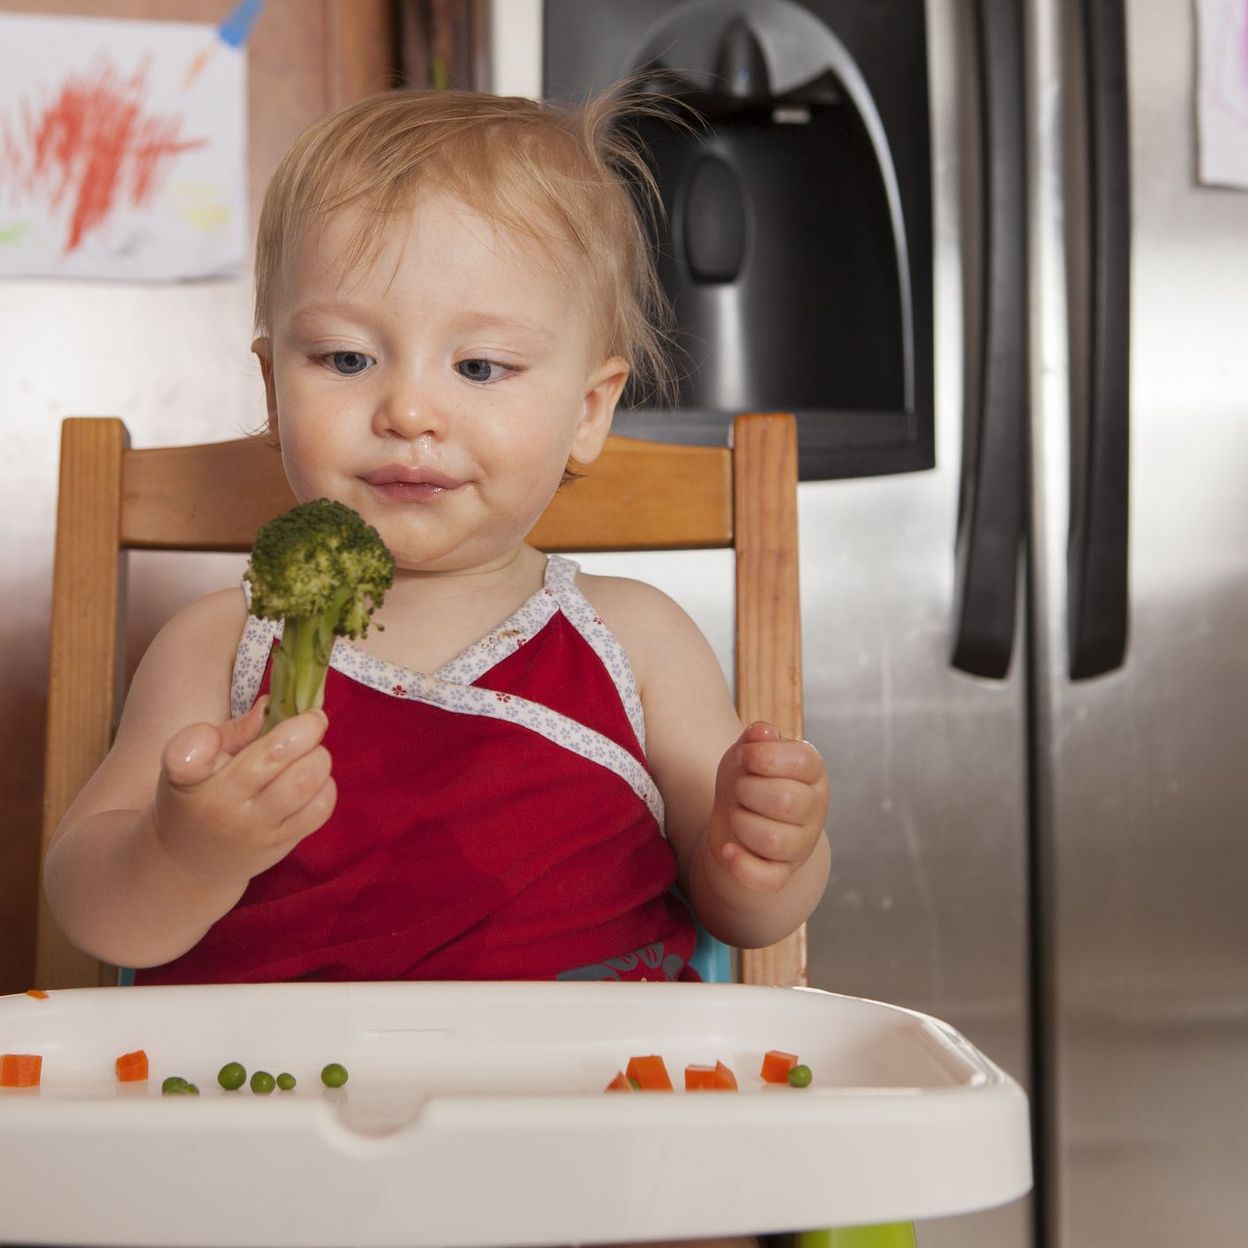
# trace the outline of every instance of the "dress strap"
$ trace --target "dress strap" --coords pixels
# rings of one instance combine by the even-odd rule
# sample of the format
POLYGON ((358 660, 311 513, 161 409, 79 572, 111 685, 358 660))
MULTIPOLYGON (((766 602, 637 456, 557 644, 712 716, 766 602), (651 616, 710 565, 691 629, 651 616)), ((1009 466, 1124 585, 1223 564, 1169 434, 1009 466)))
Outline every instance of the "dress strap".
POLYGON ((282 634, 282 621, 263 619, 249 613, 236 653, 231 685, 230 706, 232 718, 242 717, 254 705, 269 658, 273 642, 282 634))
POLYGON ((644 717, 634 672, 623 647, 576 585, 575 578, 580 569, 575 561, 552 554, 548 559, 545 581, 546 587, 555 597, 564 615, 596 653, 611 677, 638 741, 644 751, 646 743, 644 717))

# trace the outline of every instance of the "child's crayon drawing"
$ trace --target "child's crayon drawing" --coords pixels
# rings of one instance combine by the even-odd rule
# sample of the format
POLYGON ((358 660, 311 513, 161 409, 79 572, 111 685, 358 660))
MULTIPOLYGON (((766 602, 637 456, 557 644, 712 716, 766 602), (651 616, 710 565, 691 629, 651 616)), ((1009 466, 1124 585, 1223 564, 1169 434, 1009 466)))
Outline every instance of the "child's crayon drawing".
POLYGON ((154 280, 216 276, 237 271, 246 257, 246 59, 239 45, 224 41, 219 28, 201 24, 0 15, 0 275, 91 277, 154 280))

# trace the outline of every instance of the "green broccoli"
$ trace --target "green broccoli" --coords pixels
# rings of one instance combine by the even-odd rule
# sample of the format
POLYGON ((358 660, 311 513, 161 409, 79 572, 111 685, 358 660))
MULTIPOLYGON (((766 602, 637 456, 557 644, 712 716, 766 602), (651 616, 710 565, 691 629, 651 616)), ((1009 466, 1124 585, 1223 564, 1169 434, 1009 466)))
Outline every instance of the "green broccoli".
POLYGON ((250 613, 262 618, 285 620, 281 644, 273 656, 270 695, 262 731, 266 732, 284 719, 322 705, 327 670, 335 636, 360 637, 366 634, 373 611, 383 603, 385 593, 394 580, 394 559, 378 533, 349 506, 325 498, 300 504, 274 519, 258 532, 245 578, 251 587, 250 613))

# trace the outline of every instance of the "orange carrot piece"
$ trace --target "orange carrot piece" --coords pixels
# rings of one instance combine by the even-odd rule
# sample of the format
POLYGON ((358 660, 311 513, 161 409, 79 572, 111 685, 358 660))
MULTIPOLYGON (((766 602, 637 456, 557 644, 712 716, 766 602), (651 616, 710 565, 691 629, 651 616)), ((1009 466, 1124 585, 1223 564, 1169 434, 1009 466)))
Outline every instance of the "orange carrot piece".
POLYGON ((38 999, 44 1000, 48 999, 49 994, 43 990, 37 989, 26 990, 25 995, 38 999))
POLYGON ((685 1091, 708 1090, 716 1090, 716 1071, 714 1067, 690 1064, 685 1067, 685 1091))
POLYGON ((765 1054, 760 1075, 764 1081, 771 1083, 788 1083, 788 1072, 798 1063, 797 1055, 777 1050, 771 1050, 765 1054))
POLYGON ((634 1090, 624 1072, 620 1071, 606 1087, 604 1091, 610 1092, 617 1091, 630 1092, 634 1090))
POLYGON ((0 1059, 0 1087, 24 1087, 39 1086, 41 1079, 42 1056, 26 1054, 1 1054, 0 1059))
POLYGON ((717 1090, 728 1090, 737 1091, 739 1087, 734 1072, 720 1061, 717 1060, 714 1070, 714 1082, 712 1086, 717 1090))
POLYGON ((119 1056, 115 1062, 115 1068, 118 1081, 123 1082, 146 1081, 149 1077, 149 1061, 146 1052, 142 1049, 119 1056))
POLYGON ((662 1057, 657 1055, 631 1056, 626 1071, 627 1077, 635 1082, 641 1091, 675 1091, 662 1057))

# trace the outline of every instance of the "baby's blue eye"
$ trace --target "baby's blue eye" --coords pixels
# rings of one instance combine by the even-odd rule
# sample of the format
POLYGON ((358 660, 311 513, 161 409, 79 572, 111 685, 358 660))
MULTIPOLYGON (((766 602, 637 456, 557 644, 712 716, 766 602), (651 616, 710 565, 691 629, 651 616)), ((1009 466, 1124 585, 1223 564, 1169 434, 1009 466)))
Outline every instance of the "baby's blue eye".
POLYGON ((481 383, 496 381, 511 371, 504 366, 488 360, 476 358, 460 361, 456 366, 457 371, 469 381, 481 383))
POLYGON ((336 351, 328 354, 325 358, 333 369, 343 375, 355 375, 364 371, 370 364, 370 357, 361 352, 355 351, 336 351))

